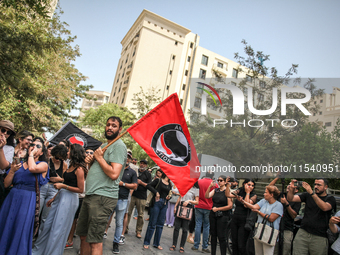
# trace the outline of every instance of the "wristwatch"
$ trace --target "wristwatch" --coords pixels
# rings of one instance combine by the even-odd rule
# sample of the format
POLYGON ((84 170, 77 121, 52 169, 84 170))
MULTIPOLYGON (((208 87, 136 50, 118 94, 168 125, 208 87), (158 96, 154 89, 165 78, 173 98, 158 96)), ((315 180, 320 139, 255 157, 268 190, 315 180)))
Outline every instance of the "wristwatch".
POLYGON ((309 194, 312 196, 316 193, 313 191, 312 194, 309 194))
POLYGON ((122 186, 126 187, 125 186, 125 183, 123 182, 122 186))

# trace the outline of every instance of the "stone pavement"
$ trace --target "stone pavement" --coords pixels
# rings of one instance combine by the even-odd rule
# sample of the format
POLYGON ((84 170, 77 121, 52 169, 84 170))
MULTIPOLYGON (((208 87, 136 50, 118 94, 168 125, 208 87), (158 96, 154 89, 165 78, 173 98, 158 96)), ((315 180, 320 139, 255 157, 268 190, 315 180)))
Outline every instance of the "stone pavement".
MULTIPOLYGON (((151 245, 147 251, 143 247, 143 243, 146 230, 148 225, 148 221, 144 221, 144 224, 142 234, 142 238, 138 239, 135 235, 136 220, 132 218, 130 222, 129 228, 129 233, 125 235, 126 239, 124 245, 119 245, 120 253, 118 254, 126 254, 153 255, 168 254, 175 255, 179 255, 179 244, 182 232, 181 229, 176 251, 170 251, 169 249, 172 245, 173 228, 169 228, 164 226, 161 239, 161 246, 164 248, 161 251, 151 245)), ((113 255, 112 250, 112 246, 115 228, 114 218, 108 231, 108 235, 107 239, 103 239, 103 255, 113 255)), ((64 249, 64 255, 75 255, 78 253, 80 245, 80 239, 77 235, 74 239, 73 249, 64 249)), ((201 245, 198 251, 192 251, 191 248, 194 245, 186 242, 184 254, 190 255, 194 255, 207 254, 201 252, 201 245)), ((145 213, 144 219, 148 218, 147 210, 145 213)), ((219 246, 217 248, 217 255, 220 255, 219 246)), ((152 245, 153 238, 151 242, 152 245)), ((209 247, 210 250, 210 244, 209 247)))

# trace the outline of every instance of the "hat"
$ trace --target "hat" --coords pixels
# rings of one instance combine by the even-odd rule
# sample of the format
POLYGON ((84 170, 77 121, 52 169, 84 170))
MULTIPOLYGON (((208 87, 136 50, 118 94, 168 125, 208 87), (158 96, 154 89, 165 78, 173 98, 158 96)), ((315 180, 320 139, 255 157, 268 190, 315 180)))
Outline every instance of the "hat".
POLYGON ((0 127, 4 127, 10 130, 15 134, 14 127, 14 125, 11 121, 7 120, 1 120, 0 123, 0 127))
POLYGON ((147 160, 143 159, 145 160, 140 160, 140 164, 141 162, 147 164, 148 164, 147 160))
POLYGON ((132 159, 132 154, 129 150, 127 153, 127 157, 131 159, 132 159))

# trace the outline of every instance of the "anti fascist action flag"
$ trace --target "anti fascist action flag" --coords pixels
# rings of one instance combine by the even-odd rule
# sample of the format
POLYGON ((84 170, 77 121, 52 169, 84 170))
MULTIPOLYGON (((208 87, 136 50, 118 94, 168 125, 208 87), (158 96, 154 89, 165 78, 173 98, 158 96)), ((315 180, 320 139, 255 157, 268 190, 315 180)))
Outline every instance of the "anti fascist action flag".
POLYGON ((81 145, 85 148, 89 147, 90 148, 94 150, 96 150, 102 143, 94 138, 90 136, 71 123, 69 120, 62 128, 58 130, 56 134, 51 138, 50 137, 50 142, 53 144, 59 144, 60 141, 65 140, 63 139, 68 140, 72 144, 76 143, 81 145))
POLYGON ((189 131, 176 92, 162 102, 127 130, 134 139, 155 162, 177 187, 181 196, 184 196, 187 192, 194 184, 198 180, 200 173, 195 171, 196 167, 200 165, 195 148, 191 140, 189 131))

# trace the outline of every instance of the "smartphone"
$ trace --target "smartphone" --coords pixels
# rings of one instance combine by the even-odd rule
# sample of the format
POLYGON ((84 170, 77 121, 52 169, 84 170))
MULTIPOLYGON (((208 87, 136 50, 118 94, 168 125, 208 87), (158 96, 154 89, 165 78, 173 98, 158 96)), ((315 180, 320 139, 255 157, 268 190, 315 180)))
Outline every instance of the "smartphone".
POLYGON ((304 181, 298 181, 294 183, 294 186, 300 188, 298 187, 302 187, 302 182, 304 181))
POLYGON ((13 160, 14 164, 19 164, 20 162, 20 157, 13 157, 13 160))

